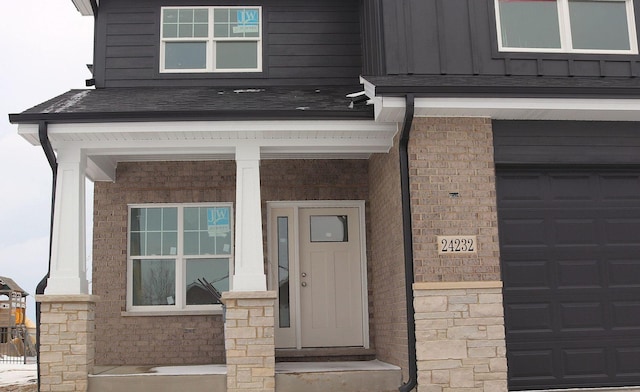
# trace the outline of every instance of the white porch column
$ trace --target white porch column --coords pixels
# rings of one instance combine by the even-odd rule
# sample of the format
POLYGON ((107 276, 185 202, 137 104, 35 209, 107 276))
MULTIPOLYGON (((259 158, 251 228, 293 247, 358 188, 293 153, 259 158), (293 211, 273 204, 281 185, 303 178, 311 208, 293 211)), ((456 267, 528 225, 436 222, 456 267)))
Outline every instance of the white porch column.
POLYGON ((236 245, 235 258, 235 268, 230 291, 266 291, 266 276, 264 272, 264 265, 260 181, 260 146, 237 146, 236 151, 236 162, 237 166, 236 179, 236 202, 235 241, 236 245))
POLYGON ((86 257, 85 244, 86 240, 85 227, 85 181, 86 155, 78 148, 71 149, 61 149, 57 151, 58 170, 57 174, 52 246, 51 272, 45 292, 46 295, 63 295, 88 294, 88 283, 86 277, 86 257))

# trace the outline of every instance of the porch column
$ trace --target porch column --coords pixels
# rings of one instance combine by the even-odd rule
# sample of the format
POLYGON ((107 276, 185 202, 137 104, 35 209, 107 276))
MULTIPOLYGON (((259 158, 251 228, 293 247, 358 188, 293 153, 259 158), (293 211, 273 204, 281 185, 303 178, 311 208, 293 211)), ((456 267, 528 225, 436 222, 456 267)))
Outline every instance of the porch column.
POLYGON ((88 283, 86 278, 85 229, 85 180, 86 156, 80 148, 69 148, 67 149, 59 149, 57 156, 58 166, 56 186, 54 216, 52 238, 51 272, 45 292, 46 295, 65 295, 88 294, 88 283))
POLYGON ((266 276, 264 272, 263 239, 260 188, 260 173, 259 169, 260 157, 260 146, 237 146, 236 151, 237 176, 236 180, 236 204, 235 241, 236 245, 235 260, 235 268, 230 291, 266 291, 266 276))

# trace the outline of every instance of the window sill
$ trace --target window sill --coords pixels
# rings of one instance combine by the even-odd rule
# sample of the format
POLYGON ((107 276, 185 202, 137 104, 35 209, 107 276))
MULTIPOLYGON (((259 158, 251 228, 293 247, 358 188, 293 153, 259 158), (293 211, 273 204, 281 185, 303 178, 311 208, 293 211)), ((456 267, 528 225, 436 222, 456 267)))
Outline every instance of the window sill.
POLYGON ((222 315, 223 313, 222 309, 211 309, 209 310, 183 310, 161 311, 122 311, 121 314, 122 317, 151 317, 174 316, 201 316, 218 315, 222 315))

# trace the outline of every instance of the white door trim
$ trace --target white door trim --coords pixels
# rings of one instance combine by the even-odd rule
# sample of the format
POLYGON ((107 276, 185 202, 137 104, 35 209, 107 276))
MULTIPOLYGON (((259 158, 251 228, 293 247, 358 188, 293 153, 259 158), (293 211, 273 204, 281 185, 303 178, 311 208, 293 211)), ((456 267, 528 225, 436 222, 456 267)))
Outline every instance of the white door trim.
MULTIPOLYGON (((273 235, 277 234, 272 232, 271 227, 273 216, 272 210, 288 208, 293 210, 294 216, 294 235, 295 240, 293 244, 295 253, 292 257, 297 265, 299 261, 298 217, 298 213, 301 208, 357 208, 360 231, 360 255, 362 287, 361 300, 362 298, 362 330, 363 334, 364 348, 370 348, 369 335, 368 288, 367 277, 365 205, 365 200, 324 200, 320 201, 273 201, 267 202, 267 223, 268 275, 268 286, 270 290, 277 290, 277 276, 274 281, 274 265, 277 265, 277 260, 273 260, 274 250, 272 246, 273 235)), ((295 321, 296 329, 296 349, 302 349, 301 328, 299 320, 300 314, 300 302, 296 300, 296 308, 294 313, 298 319, 295 321)), ((299 298, 299 274, 290 274, 296 297, 299 298)))

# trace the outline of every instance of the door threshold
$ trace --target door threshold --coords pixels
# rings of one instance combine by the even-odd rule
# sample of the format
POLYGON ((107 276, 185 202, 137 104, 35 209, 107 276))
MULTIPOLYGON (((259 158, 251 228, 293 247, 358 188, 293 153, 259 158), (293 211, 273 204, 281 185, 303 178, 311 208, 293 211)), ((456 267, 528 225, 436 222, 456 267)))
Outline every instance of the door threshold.
POLYGON ((376 353, 375 349, 358 347, 326 347, 324 348, 283 349, 276 349, 276 362, 313 362, 350 361, 367 361, 375 359, 376 353))

